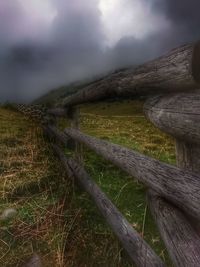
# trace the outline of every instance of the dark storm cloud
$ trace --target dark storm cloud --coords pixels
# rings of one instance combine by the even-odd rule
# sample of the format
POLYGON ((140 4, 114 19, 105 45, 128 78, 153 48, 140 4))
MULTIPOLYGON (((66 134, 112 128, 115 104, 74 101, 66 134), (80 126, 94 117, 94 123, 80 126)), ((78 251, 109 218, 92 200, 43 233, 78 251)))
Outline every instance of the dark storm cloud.
MULTIPOLYGON (((191 1, 185 0, 167 0, 163 1, 164 0, 160 1, 160 9, 163 10, 169 19, 173 21, 176 24, 181 25, 186 28, 187 28, 188 31, 193 32, 198 30, 196 27, 200 25, 199 14, 200 2, 197 0, 189 0, 191 1)), ((157 2, 157 4, 159 8, 159 4, 157 2)))
POLYGON ((38 96, 52 88, 77 79, 81 79, 97 73, 103 71, 102 52, 101 41, 103 38, 103 33, 100 20, 100 13, 97 7, 95 0, 68 1, 54 1, 57 12, 57 16, 54 21, 53 24, 45 38, 37 39, 33 41, 29 38, 25 39, 23 35, 26 30, 23 25, 27 22, 19 3, 14 6, 8 3, 3 6, 0 5, 1 11, 7 11, 0 20, 2 26, 0 29, 0 34, 3 38, 5 45, 3 50, 3 42, 0 54, 0 73, 1 91, 0 96, 3 101, 8 98, 11 100, 28 100, 38 96), (11 29, 10 24, 16 23, 22 32, 11 29), (20 33, 15 38, 15 32, 20 33), (12 21, 7 23, 8 18, 12 21))
POLYGON ((156 34, 152 34, 141 40, 136 39, 133 37, 128 37, 121 39, 115 47, 110 52, 110 57, 111 61, 115 63, 114 66, 123 66, 135 64, 139 64, 146 61, 154 58, 158 56, 176 46, 182 44, 200 39, 200 18, 199 14, 200 6, 200 0, 151 0, 153 1, 145 0, 148 5, 151 1, 152 7, 152 12, 157 13, 163 14, 170 23, 171 24, 170 28, 156 34))
MULTIPOLYGON (((78 80, 93 77, 111 70, 135 64, 135 65, 155 57, 176 45, 196 39, 200 36, 199 31, 200 21, 198 12, 200 4, 197 0, 143 0, 144 3, 151 3, 152 13, 157 14, 162 14, 170 23, 170 28, 150 34, 140 40, 130 36, 123 37, 114 47, 105 47, 106 38, 104 28, 102 24, 101 15, 98 5, 98 0, 51 0, 56 10, 57 14, 50 27, 42 30, 33 25, 20 2, 16 0, 1 0, 0 5, 0 101, 4 101, 8 99, 12 101, 29 101, 43 94, 52 88, 78 80)), ((131 3, 132 0, 127 0, 131 3)))
POLYGON ((178 35, 178 38, 184 41, 192 40, 197 39, 200 37, 200 18, 199 14, 200 6, 200 1, 198 0, 154 0, 154 8, 158 11, 164 13, 168 19, 172 22, 172 30, 171 28, 172 33, 178 35))

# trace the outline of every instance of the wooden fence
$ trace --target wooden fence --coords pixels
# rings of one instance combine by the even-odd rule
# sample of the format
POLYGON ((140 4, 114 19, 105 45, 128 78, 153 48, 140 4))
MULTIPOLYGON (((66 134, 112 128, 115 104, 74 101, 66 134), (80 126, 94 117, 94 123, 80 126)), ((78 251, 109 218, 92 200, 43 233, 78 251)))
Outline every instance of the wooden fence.
POLYGON ((45 111, 39 111, 34 107, 18 105, 19 110, 36 118, 43 117, 43 126, 45 133, 54 140, 53 148, 61 161, 69 177, 74 177, 78 182, 90 195, 135 265, 140 266, 166 266, 140 235, 125 218, 91 178, 84 168, 81 151, 83 144, 112 163, 143 183, 148 188, 147 192, 149 205, 164 242, 174 265, 180 267, 200 266, 200 231, 199 227, 200 213, 200 94, 198 88, 200 81, 200 42, 194 44, 186 45, 173 50, 168 54, 153 61, 133 69, 118 72, 96 82, 64 100, 62 108, 56 108, 45 111), (149 96, 144 106, 144 111, 148 119, 161 130, 173 136, 176 142, 177 166, 166 164, 124 147, 89 136, 81 132, 79 128, 79 104, 102 100, 112 97, 128 97, 138 95, 144 95, 149 96), (71 121, 71 127, 66 129, 62 132, 57 128, 55 118, 64 117, 71 121), (69 146, 69 140, 75 140, 75 157, 67 158, 62 150, 63 146, 69 146))

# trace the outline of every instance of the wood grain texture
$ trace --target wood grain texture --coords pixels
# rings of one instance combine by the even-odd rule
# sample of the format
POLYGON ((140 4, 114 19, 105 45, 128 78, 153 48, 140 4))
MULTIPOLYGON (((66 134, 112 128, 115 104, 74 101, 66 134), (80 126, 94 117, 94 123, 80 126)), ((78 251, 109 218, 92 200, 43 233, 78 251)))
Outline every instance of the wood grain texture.
POLYGON ((91 102, 108 98, 113 97, 142 95, 160 93, 164 93, 184 91, 189 91, 198 88, 198 84, 200 83, 200 42, 182 46, 172 50, 167 54, 155 60, 135 68, 131 68, 127 70, 118 72, 108 76, 98 81, 93 83, 77 93, 63 100, 63 106, 71 106, 87 102, 91 102))
POLYGON ((129 149, 86 135, 78 131, 71 129, 66 129, 65 133, 72 138, 84 144, 106 159, 113 163, 117 166, 142 182, 148 187, 154 190, 159 194, 172 202, 186 212, 196 218, 200 219, 200 196, 199 192, 200 184, 200 176, 178 168, 151 158, 129 149))
POLYGON ((176 139, 176 154, 177 166, 185 170, 189 170, 198 174, 200 173, 200 145, 198 144, 193 143, 185 142, 181 140, 176 139))
POLYGON ((165 96, 156 96, 151 98, 146 102, 144 107, 144 111, 148 119, 157 127, 163 131, 185 142, 194 143, 200 144, 200 93, 196 93, 186 94, 187 93, 172 94, 165 96))
POLYGON ((150 247, 142 238, 133 228, 130 224, 123 216, 114 205, 89 176, 85 170, 75 161, 72 159, 67 160, 64 154, 58 147, 54 146, 55 151, 61 161, 67 172, 70 176, 73 174, 75 178, 85 191, 91 196, 101 213, 104 217, 120 241, 122 245, 134 263, 139 267, 156 267, 165 266, 161 260, 150 247))
MULTIPOLYGON (((191 94, 182 93, 165 96, 156 96, 150 99, 145 103, 144 110, 146 115, 154 125, 163 131, 175 137, 176 141, 176 150, 177 166, 185 171, 190 171, 199 175, 200 165, 200 148, 199 144, 200 138, 200 94, 196 92, 191 94)), ((149 195, 149 201, 153 215, 157 223, 162 237, 173 261, 176 266, 191 267, 196 266, 200 266, 200 238, 196 231, 199 227, 197 221, 189 217, 186 218, 182 212, 173 206, 151 192, 149 195)), ((182 182, 185 183, 184 177, 182 182)))
POLYGON ((158 226, 160 233, 169 253, 172 260, 175 266, 180 267, 200 267, 200 238, 193 228, 188 220, 181 211, 168 202, 157 195, 153 191, 149 190, 148 195, 148 203, 149 201, 151 211, 158 226))

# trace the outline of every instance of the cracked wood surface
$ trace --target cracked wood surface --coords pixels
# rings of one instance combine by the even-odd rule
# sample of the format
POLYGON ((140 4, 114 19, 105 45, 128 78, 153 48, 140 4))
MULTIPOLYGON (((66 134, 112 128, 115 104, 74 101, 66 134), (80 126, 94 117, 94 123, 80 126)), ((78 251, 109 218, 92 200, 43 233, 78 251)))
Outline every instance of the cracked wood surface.
POLYGON ((148 201, 150 205, 151 211, 159 229, 159 231, 166 246, 172 260, 175 266, 180 267, 200 267, 200 238, 199 236, 190 223, 187 217, 178 209, 168 202, 157 195, 153 191, 149 190, 148 195, 148 201))
POLYGON ((189 92, 193 89, 197 89, 200 82, 200 42, 182 46, 172 50, 167 54, 159 58, 135 68, 131 68, 124 71, 119 71, 91 84, 82 90, 73 95, 66 98, 63 102, 63 106, 71 106, 88 102, 92 102, 112 97, 131 96, 152 94, 159 93, 164 93, 185 91, 189 92))
POLYGON ((65 129, 66 134, 77 141, 82 143, 120 168, 139 180, 162 196, 171 201, 185 212, 200 220, 200 196, 199 192, 200 182, 200 176, 191 172, 183 170, 174 166, 164 163, 124 147, 101 140, 84 134, 79 131, 71 129, 65 129))

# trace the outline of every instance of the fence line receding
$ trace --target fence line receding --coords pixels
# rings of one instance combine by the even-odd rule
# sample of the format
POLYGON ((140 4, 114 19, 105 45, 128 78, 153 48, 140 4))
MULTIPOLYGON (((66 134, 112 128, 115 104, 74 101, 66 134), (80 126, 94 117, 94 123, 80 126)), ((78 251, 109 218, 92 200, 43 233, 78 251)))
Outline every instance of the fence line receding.
POLYGON ((164 242, 174 265, 180 267, 200 266, 200 237, 197 229, 200 218, 200 125, 200 81, 200 42, 175 48, 166 55, 136 68, 132 68, 112 74, 88 86, 77 93, 63 100, 63 107, 56 107, 45 111, 33 106, 18 105, 17 108, 22 112, 37 119, 42 119, 44 132, 51 138, 52 146, 63 165, 69 177, 74 177, 84 190, 88 192, 126 251, 136 266, 161 266, 165 265, 141 236, 128 222, 92 179, 84 168, 82 153, 83 146, 87 147, 143 183, 148 187, 147 195, 150 208, 164 242), (80 131, 79 114, 79 105, 84 103, 102 100, 114 97, 129 97, 146 95, 148 99, 144 106, 144 112, 147 117, 154 125, 175 138, 176 146, 177 166, 166 164, 137 152, 84 134, 80 131), (56 127, 56 120, 59 116, 71 120, 71 127, 66 129, 62 132, 56 127), (67 158, 61 148, 71 146, 72 140, 74 141, 74 158, 67 158))

